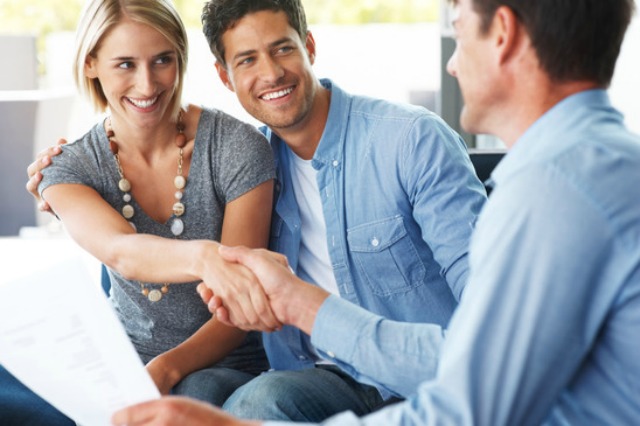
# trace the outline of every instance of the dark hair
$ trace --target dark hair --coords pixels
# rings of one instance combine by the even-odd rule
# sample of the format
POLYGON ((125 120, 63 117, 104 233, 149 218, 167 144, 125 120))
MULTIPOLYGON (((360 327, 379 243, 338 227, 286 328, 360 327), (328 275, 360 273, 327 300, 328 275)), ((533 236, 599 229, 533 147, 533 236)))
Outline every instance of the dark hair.
POLYGON ((552 79, 557 81, 584 80, 594 81, 603 86, 608 86, 612 78, 622 42, 635 8, 633 0, 472 0, 474 11, 481 16, 481 32, 486 33, 498 7, 506 6, 512 9, 527 30, 542 67, 552 79))
POLYGON ((266 10, 276 12, 282 11, 286 14, 291 27, 295 29, 303 41, 307 38, 307 24, 304 9, 300 0, 210 0, 205 3, 201 18, 203 26, 203 31, 212 52, 218 62, 226 67, 225 56, 225 50, 222 41, 223 34, 245 16, 252 13, 266 10))

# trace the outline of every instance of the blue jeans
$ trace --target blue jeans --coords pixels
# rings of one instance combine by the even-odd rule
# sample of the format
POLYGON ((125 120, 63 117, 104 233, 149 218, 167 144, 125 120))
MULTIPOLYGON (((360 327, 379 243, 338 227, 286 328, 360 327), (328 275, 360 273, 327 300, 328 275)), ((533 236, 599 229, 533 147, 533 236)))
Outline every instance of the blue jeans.
POLYGON ((7 426, 75 426, 75 422, 64 415, 21 383, 6 370, 0 366, 0 425, 7 426))
POLYGON ((246 372, 229 368, 217 367, 211 367, 196 371, 188 375, 173 388, 171 394, 186 396, 210 403, 218 406, 222 406, 229 396, 238 388, 256 377, 257 375, 246 372))
POLYGON ((262 344, 261 334, 257 332, 250 332, 242 345, 217 363, 212 366, 198 370, 184 377, 172 390, 171 394, 186 396, 210 403, 221 407, 228 397, 238 388, 268 369, 269 365, 262 344))
POLYGON ((245 419, 294 421, 299 422, 320 422, 333 415, 343 411, 349 410, 360 416, 367 414, 383 401, 377 389, 371 386, 360 384, 337 367, 332 365, 319 365, 314 368, 296 371, 270 371, 257 377, 241 387, 231 395, 223 406, 224 410, 238 417, 245 419))

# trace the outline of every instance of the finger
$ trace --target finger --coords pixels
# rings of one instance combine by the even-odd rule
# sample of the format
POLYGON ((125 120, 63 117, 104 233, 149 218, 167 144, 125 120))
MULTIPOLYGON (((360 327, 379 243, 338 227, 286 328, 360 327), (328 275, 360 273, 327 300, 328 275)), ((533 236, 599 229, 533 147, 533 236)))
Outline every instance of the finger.
MULTIPOLYGON (((225 324, 230 326, 237 327, 237 325, 233 323, 230 319, 229 313, 227 309, 226 308, 222 306, 223 307, 214 308, 213 311, 217 320, 225 324)), ((209 304, 209 308, 210 312, 212 310, 212 306, 210 305, 209 304)))
POLYGON ((202 300, 205 304, 209 304, 210 300, 214 297, 214 293, 203 283, 199 283, 197 287, 197 291, 200 296, 202 300))
POLYGON ((37 194, 37 188, 42 179, 42 174, 39 172, 37 172, 30 176, 30 177, 28 181, 27 180, 26 188, 29 193, 33 194, 37 194))
POLYGON ((51 163, 51 157, 59 155, 62 151, 61 146, 68 142, 64 139, 59 139, 56 144, 41 151, 36 155, 36 159, 30 164, 28 168, 28 172, 29 176, 47 166, 51 163))
POLYGON ((221 299, 218 297, 214 296, 208 300, 207 305, 209 312, 215 316, 217 316, 217 309, 223 307, 221 299))
POLYGON ((272 330, 281 326, 280 322, 277 319, 271 308, 268 298, 264 292, 265 291, 257 291, 257 290, 250 293, 252 304, 254 311, 258 314, 260 321, 268 330, 272 330))
POLYGON ((45 201, 43 200, 38 203, 38 210, 44 213, 51 213, 52 211, 49 204, 45 201))
MULTIPOLYGON (((247 311, 245 303, 242 305, 244 316, 250 319, 250 323, 252 328, 265 331, 280 328, 282 324, 278 320, 272 310, 267 296, 261 284, 259 287, 252 287, 249 291, 249 302, 252 309, 247 311)), ((285 257, 280 254, 261 249, 249 249, 245 247, 228 247, 220 245, 219 252, 222 258, 228 261, 241 263, 256 273, 261 263, 265 261, 276 260, 280 265, 289 267, 285 257)), ((231 309, 231 321, 239 321, 239 313, 235 309, 231 309)), ((238 323, 237 327, 246 328, 246 324, 238 323)))
POLYGON ((280 325, 271 310, 267 299, 261 289, 253 289, 249 294, 247 300, 240 304, 240 309, 228 308, 230 316, 230 321, 240 328, 248 330, 270 331, 280 325))
POLYGON ((49 165, 51 164, 51 155, 46 155, 41 157, 39 155, 36 160, 29 164, 27 168, 27 174, 29 178, 31 178, 49 165))

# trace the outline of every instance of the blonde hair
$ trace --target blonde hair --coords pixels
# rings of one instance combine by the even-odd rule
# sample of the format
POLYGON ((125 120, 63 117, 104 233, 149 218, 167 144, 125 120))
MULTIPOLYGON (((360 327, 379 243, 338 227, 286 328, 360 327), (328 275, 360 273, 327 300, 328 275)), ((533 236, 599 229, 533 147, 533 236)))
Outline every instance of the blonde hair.
POLYGON ((163 35, 174 47, 177 53, 178 75, 174 94, 169 107, 172 112, 172 116, 177 118, 181 105, 183 82, 188 60, 188 42, 185 28, 178 14, 170 0, 89 0, 83 10, 76 33, 75 52, 73 75, 76 84, 81 93, 89 98, 98 112, 104 112, 109 106, 100 82, 98 78, 88 78, 85 74, 85 64, 88 57, 95 57, 103 38, 109 31, 126 17, 136 22, 150 26, 163 35))

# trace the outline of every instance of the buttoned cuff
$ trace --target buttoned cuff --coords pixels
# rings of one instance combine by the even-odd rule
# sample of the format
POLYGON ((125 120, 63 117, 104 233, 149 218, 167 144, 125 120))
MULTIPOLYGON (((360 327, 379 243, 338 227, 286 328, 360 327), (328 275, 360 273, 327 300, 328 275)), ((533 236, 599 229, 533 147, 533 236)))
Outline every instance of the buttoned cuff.
POLYGON ((370 324, 374 315, 360 307, 335 295, 330 295, 321 306, 316 317, 312 331, 311 340, 314 347, 321 351, 331 360, 340 360, 349 364, 352 359, 357 346, 353 344, 356 336, 361 336, 361 330, 370 324))

